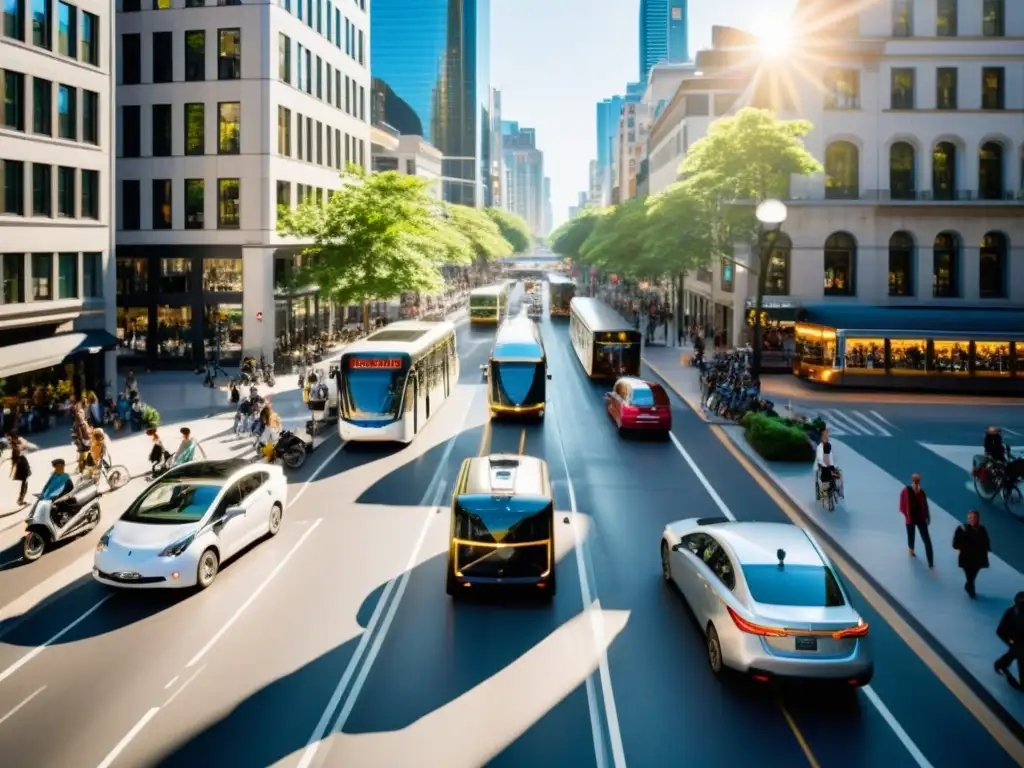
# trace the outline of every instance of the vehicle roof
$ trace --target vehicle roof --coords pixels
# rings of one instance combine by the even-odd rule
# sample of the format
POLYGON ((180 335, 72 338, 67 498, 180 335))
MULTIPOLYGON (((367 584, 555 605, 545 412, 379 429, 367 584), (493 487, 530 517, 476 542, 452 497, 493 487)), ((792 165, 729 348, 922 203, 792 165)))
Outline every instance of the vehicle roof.
POLYGON ((353 353, 380 352, 403 353, 412 354, 432 347, 454 333, 454 325, 446 321, 427 321, 412 320, 395 322, 365 338, 349 344, 344 351, 343 358, 353 353))
POLYGON ((173 468, 162 476, 164 478, 213 481, 222 480, 226 481, 244 469, 257 467, 245 459, 241 458, 229 458, 229 459, 193 461, 173 468))
POLYGON ((575 280, 567 276, 557 273, 548 273, 547 278, 551 284, 571 284, 575 285, 575 280))
POLYGON ((570 303, 570 311, 579 317, 582 322, 592 331, 626 331, 635 332, 633 325, 626 321, 619 313, 603 302, 596 298, 590 297, 573 297, 570 303))
POLYGON ((461 485, 461 490, 457 490, 458 495, 507 495, 552 498, 552 494, 547 464, 543 459, 531 456, 511 454, 492 454, 488 456, 468 458, 464 466, 464 481, 461 485))
POLYGON ((625 383, 635 389, 664 389, 658 382, 650 382, 637 377, 621 377, 615 383, 625 383))
POLYGON ((498 330, 491 355, 491 359, 518 359, 539 360, 544 358, 545 354, 544 348, 537 324, 526 315, 522 314, 505 321, 498 330))
POLYGON ((787 523, 745 522, 727 522, 704 526, 703 530, 725 542, 732 551, 740 566, 749 565, 778 565, 777 549, 782 549, 786 552, 785 565, 823 565, 822 557, 803 529, 795 525, 787 523))
POLYGON ((507 281, 504 282, 488 286, 481 287, 470 291, 470 296, 488 296, 502 294, 508 287, 507 281))
POLYGON ((858 332, 883 336, 896 332, 899 338, 910 339, 916 333, 932 335, 939 333, 953 334, 951 338, 976 338, 980 336, 1003 336, 1005 340, 1021 338, 1024 327, 1024 310, 1001 307, 990 308, 922 307, 880 307, 844 304, 805 305, 799 315, 803 322, 853 333, 858 332))

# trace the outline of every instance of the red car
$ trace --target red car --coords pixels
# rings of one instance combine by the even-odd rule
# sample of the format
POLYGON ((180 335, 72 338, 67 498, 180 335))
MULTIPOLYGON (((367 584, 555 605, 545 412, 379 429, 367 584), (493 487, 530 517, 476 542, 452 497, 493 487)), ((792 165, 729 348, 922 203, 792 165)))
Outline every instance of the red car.
POLYGON ((606 393, 605 399, 609 415, 615 422, 621 434, 628 431, 661 432, 666 436, 671 429, 672 423, 671 403, 666 392, 659 384, 629 377, 619 379, 611 392, 606 393))

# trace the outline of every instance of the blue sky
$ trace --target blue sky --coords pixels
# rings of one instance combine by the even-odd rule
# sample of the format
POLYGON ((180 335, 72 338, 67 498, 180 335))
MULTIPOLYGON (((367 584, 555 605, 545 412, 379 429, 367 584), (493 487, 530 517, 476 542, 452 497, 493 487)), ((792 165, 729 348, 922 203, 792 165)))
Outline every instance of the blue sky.
MULTIPOLYGON (((544 151, 545 173, 552 178, 552 200, 555 226, 565 220, 568 206, 576 204, 578 193, 588 187, 588 164, 596 152, 595 104, 598 100, 623 91, 626 82, 638 80, 638 30, 639 0, 491 0, 492 85, 502 91, 502 118, 536 128, 539 148, 544 151)), ((689 54, 710 46, 711 28, 715 23, 755 31, 768 16, 789 15, 797 0, 689 0, 689 54)))

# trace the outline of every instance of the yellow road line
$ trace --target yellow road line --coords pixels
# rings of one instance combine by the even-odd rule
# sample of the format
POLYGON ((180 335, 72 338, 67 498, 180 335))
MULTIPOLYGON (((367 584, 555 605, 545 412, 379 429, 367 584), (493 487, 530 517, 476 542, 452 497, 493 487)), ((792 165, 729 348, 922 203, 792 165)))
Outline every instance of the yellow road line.
POLYGON ((519 443, 518 451, 519 455, 523 455, 524 453, 527 434, 525 426, 523 427, 521 433, 519 443))
POLYGON ((777 699, 778 705, 785 719, 796 739, 807 760, 812 768, 820 768, 820 764, 815 757, 809 745, 797 725, 795 721, 782 702, 781 699, 777 699))

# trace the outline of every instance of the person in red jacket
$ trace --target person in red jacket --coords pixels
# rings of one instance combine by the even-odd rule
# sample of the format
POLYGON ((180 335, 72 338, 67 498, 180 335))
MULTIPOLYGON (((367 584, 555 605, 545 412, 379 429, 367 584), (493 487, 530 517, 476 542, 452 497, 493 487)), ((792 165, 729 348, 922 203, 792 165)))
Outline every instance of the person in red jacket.
POLYGON ((919 532, 924 545, 929 568, 934 568, 933 549, 929 533, 930 515, 927 497, 920 484, 921 476, 915 473, 911 479, 911 485, 904 488, 900 496, 899 509, 905 520, 907 536, 908 553, 911 557, 915 557, 915 532, 919 532))

